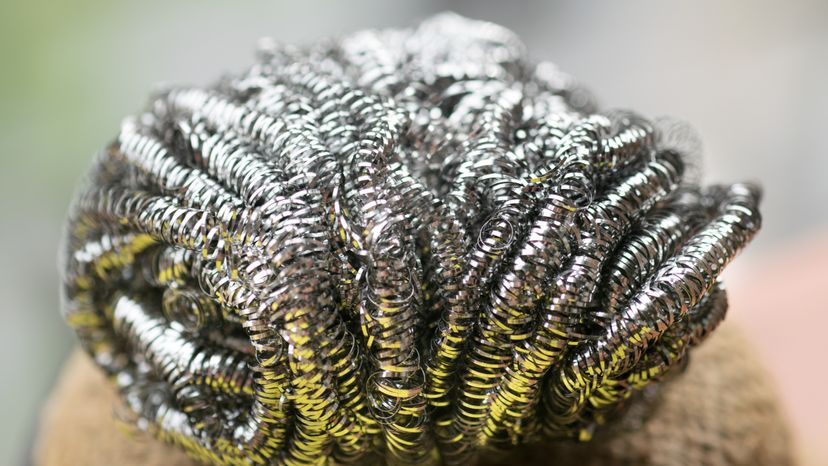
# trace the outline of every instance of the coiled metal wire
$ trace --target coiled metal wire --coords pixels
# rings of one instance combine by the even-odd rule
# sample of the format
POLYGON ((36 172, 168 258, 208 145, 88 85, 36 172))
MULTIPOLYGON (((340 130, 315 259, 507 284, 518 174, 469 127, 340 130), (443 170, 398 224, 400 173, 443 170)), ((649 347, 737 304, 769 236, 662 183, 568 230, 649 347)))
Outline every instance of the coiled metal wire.
POLYGON ((486 449, 500 450, 547 438, 588 438, 636 392, 685 366, 688 353, 722 321, 728 303, 718 274, 759 229, 758 189, 747 184, 701 188, 684 175, 697 153, 685 127, 624 112, 598 110, 587 92, 551 64, 531 62, 517 36, 498 26, 444 14, 411 29, 367 31, 301 48, 263 42, 256 65, 209 88, 171 88, 154 95, 145 113, 126 119, 117 138, 100 154, 70 214, 65 245, 64 314, 83 345, 116 384, 135 425, 213 464, 468 463, 486 449))

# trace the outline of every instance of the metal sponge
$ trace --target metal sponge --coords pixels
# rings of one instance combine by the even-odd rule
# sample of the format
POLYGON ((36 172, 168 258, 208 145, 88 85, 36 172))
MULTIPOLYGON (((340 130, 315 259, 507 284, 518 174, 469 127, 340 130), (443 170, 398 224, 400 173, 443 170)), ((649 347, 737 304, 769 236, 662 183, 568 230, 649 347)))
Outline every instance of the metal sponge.
POLYGON ((592 431, 613 416, 623 416, 624 401, 685 363, 687 353, 721 322, 728 304, 717 275, 760 228, 758 189, 750 185, 700 187, 685 175, 698 149, 683 127, 626 112, 597 110, 589 94, 551 64, 531 62, 516 35, 498 26, 445 14, 411 29, 367 31, 301 48, 263 42, 256 65, 209 88, 172 88, 154 95, 146 112, 125 121, 118 137, 100 154, 71 212, 65 241, 64 314, 85 348, 119 388, 131 423, 214 464, 469 463, 481 453, 550 438, 589 439, 592 431))

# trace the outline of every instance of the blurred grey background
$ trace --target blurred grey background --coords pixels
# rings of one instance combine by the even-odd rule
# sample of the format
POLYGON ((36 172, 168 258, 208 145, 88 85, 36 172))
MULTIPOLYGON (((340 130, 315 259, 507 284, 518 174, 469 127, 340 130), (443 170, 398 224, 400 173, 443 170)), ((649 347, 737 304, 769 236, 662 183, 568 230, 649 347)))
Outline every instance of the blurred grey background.
MULTIPOLYGON (((647 116, 672 115, 691 122, 704 139, 707 181, 759 180, 765 185, 765 229, 730 274, 743 274, 764 255, 784 255, 786 246, 826 236, 828 225, 828 91, 828 1, 689 1, 572 2, 536 1, 481 2, 472 0, 305 2, 257 1, 233 2, 207 0, 122 2, 87 0, 68 2, 5 0, 0 7, 0 236, 4 266, 0 268, 0 362, 0 464, 25 464, 40 409, 62 361, 72 348, 74 338, 59 317, 56 254, 64 214, 75 185, 94 153, 116 134, 121 118, 142 108, 149 92, 160 82, 203 84, 214 80, 226 71, 239 71, 251 62, 258 37, 270 36, 280 41, 305 42, 362 28, 411 25, 430 14, 446 10, 502 24, 521 34, 535 58, 552 60, 592 89, 604 106, 632 108, 647 116)), ((814 444, 828 436, 826 405, 798 399, 797 389, 776 372, 801 441, 814 444)), ((806 353, 798 363, 805 367, 825 369, 825 357, 806 353)), ((777 340, 764 342, 768 355, 787 342, 777 340)), ((812 309, 828 311, 821 296, 814 295, 812 309)), ((825 375, 810 382, 825 387, 825 375)))

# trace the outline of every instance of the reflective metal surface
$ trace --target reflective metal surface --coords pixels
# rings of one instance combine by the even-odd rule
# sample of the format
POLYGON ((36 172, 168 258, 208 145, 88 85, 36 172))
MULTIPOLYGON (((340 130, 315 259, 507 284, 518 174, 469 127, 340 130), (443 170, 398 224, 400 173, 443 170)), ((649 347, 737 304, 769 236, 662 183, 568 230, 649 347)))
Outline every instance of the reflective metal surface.
POLYGON ((531 62, 517 36, 499 26, 441 14, 412 29, 368 31, 302 48, 263 42, 256 65, 209 88, 171 88, 154 96, 146 112, 124 121, 119 137, 101 153, 73 209, 67 231, 64 314, 85 347, 121 390, 130 422, 188 450, 201 460, 218 464, 429 463, 466 464, 487 448, 500 449, 549 437, 588 439, 591 431, 622 409, 625 399, 685 363, 688 351, 716 327, 728 306, 718 274, 760 228, 758 188, 743 184, 703 188, 684 174, 697 146, 674 122, 651 122, 630 112, 598 110, 589 94, 551 64, 531 62))

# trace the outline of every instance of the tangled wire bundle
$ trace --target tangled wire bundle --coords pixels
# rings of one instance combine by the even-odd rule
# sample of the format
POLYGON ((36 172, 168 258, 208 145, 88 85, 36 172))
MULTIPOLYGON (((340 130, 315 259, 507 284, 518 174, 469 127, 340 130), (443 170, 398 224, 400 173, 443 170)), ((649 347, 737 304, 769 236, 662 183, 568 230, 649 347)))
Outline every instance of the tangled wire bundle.
POLYGON ((688 352, 721 322, 728 304, 717 275, 759 229, 758 188, 742 184, 701 188, 685 177, 687 161, 698 148, 679 126, 646 120, 629 112, 597 112, 588 94, 549 63, 530 63, 519 39, 502 27, 441 14, 412 29, 360 32, 337 41, 299 48, 263 43, 257 65, 210 88, 171 88, 153 97, 147 113, 126 120, 116 141, 101 153, 70 215, 66 245, 64 314, 85 347, 120 390, 130 422, 160 438, 181 445, 202 461, 218 464, 312 464, 364 462, 466 464, 484 451, 550 438, 589 438, 593 429, 619 413, 624 401, 686 362, 688 352))

